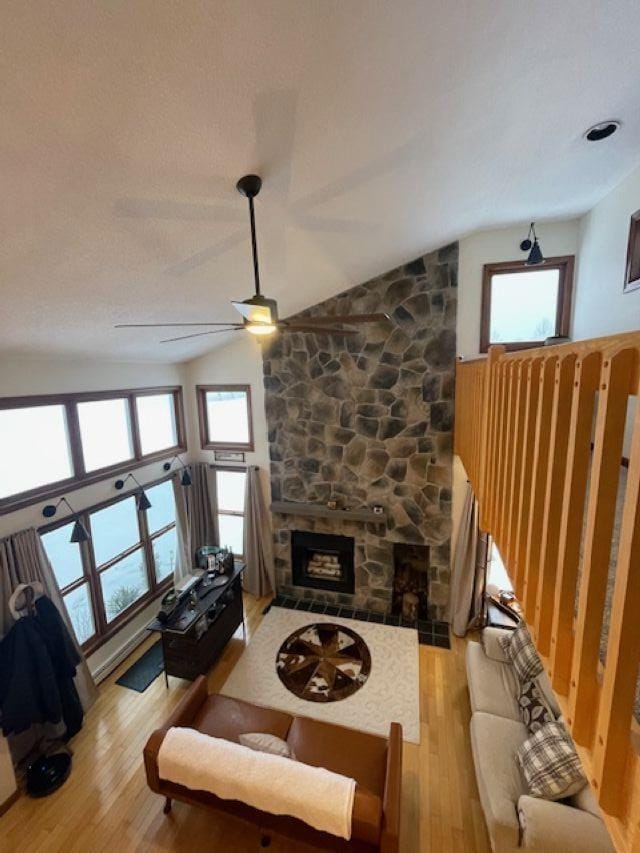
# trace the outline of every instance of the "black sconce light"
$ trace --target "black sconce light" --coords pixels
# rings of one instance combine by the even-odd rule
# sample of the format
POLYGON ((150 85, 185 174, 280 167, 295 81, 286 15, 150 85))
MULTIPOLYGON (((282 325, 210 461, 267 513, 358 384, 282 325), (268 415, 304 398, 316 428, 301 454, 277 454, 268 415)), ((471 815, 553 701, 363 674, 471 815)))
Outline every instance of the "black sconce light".
POLYGON ((46 518, 51 518, 55 516, 58 508, 63 502, 66 505, 74 517, 74 523, 70 538, 70 542, 75 543, 87 542, 90 538, 86 529, 79 519, 77 514, 71 506, 65 497, 61 497, 56 504, 49 504, 44 507, 41 514, 46 518))
POLYGON ((525 263, 526 266, 532 266, 539 265, 544 263, 544 259, 535 230, 535 223, 531 222, 527 238, 520 243, 520 249, 523 251, 529 251, 529 254, 525 263), (531 240, 531 236, 533 236, 533 241, 531 240))
POLYGON ((150 509, 152 505, 147 496, 143 488, 132 473, 129 473, 126 478, 116 480, 114 485, 117 490, 122 490, 129 479, 132 479, 138 487, 139 491, 136 496, 136 503, 138 510, 146 510, 150 509))
POLYGON ((182 467, 183 471, 181 479, 181 484, 184 488, 192 485, 192 480, 188 468, 182 461, 178 455, 176 455, 169 461, 164 463, 163 468, 165 471, 169 471, 171 467, 174 460, 178 460, 179 465, 182 467))

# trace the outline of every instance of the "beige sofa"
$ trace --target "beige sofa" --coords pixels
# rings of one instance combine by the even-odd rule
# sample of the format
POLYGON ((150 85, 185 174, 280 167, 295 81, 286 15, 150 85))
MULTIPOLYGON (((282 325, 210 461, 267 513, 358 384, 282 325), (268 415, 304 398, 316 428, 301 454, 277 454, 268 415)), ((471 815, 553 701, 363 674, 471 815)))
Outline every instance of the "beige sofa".
MULTIPOLYGON (((494 853, 511 853, 522 849, 544 853, 567 853, 574 850, 583 853, 609 853, 614 850, 589 785, 568 801, 553 802, 528 796, 516 757, 517 749, 529 735, 520 717, 517 699, 518 693, 517 679, 511 663, 505 659, 498 639, 505 631, 487 627, 482 634, 482 642, 468 642, 466 664, 472 714, 470 729, 473 755, 480 797, 494 853)), ((538 683, 555 714, 559 717, 560 711, 547 677, 543 672, 538 683)))

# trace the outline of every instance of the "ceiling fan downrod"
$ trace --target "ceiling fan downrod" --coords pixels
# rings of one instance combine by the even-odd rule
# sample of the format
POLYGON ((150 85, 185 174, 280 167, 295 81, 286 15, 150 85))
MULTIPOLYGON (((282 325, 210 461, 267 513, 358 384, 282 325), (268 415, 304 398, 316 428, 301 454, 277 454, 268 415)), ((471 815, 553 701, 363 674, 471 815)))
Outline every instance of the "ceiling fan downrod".
POLYGON ((253 199, 257 196, 260 191, 262 185, 262 181, 260 177, 256 175, 246 175, 239 180, 236 185, 238 192, 248 198, 249 205, 251 236, 254 273, 255 295, 261 296, 258 260, 254 205, 253 199))

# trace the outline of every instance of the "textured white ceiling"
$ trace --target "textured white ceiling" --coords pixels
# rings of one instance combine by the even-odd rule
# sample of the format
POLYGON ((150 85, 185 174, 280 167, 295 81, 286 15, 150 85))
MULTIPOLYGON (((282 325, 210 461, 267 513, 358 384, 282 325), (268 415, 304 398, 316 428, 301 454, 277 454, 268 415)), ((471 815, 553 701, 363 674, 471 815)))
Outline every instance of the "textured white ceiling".
POLYGON ((640 157, 640 4, 635 0, 392 0, 229 0, 138 0, 132 3, 71 0, 58 4, 24 0, 4 4, 0 16, 0 342, 1 352, 172 361, 189 359, 227 338, 226 334, 161 346, 158 330, 116 331, 115 322, 237 320, 228 300, 247 297, 253 289, 245 202, 233 189, 238 176, 257 170, 265 179, 257 210, 264 291, 278 299, 284 316, 472 230, 524 220, 573 216, 588 209, 635 165, 640 157), (607 142, 589 147, 580 137, 587 125, 612 116, 624 120, 623 130, 607 142))

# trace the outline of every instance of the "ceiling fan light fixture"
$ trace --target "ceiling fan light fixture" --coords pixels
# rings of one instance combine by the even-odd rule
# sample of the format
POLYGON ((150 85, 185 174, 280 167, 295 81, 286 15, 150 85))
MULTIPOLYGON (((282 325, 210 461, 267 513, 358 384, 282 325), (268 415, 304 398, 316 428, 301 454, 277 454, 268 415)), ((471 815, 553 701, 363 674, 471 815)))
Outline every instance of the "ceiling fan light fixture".
POLYGON ((245 325, 251 323, 274 325, 278 322, 277 308, 277 304, 275 300, 264 297, 260 295, 257 295, 241 302, 232 302, 232 304, 239 312, 244 319, 245 325))
POLYGON ((274 333, 277 329, 276 325, 272 323, 249 322, 245 324, 245 329, 252 334, 256 336, 266 336, 274 333))

